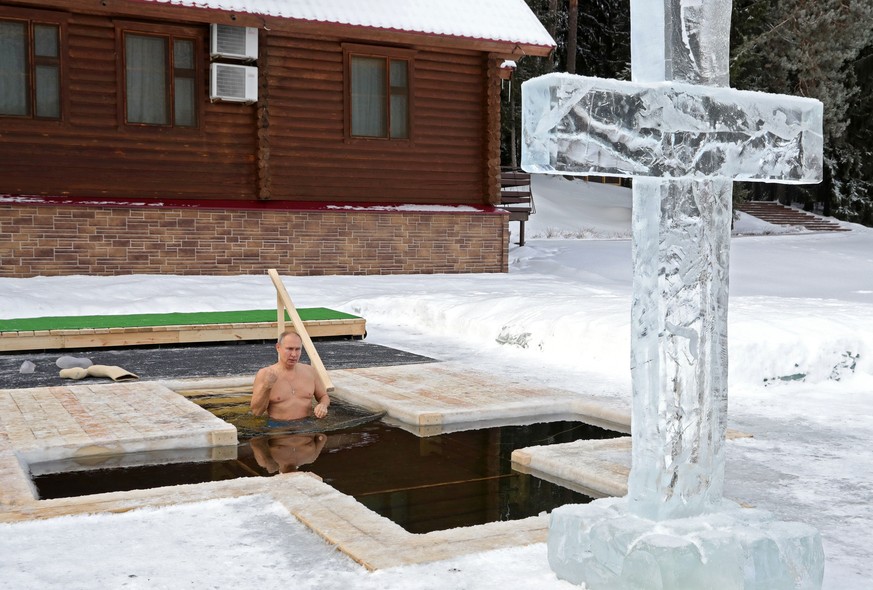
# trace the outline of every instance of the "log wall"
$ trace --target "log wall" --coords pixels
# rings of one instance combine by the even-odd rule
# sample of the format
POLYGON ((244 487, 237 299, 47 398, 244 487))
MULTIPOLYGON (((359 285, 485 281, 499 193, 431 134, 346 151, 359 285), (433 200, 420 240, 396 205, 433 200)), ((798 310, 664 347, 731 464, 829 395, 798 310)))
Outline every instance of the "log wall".
POLYGON ((269 40, 267 70, 271 83, 268 92, 271 198, 314 201, 456 204, 487 204, 484 133, 487 120, 485 95, 486 61, 482 55, 418 51, 415 60, 412 135, 411 141, 371 139, 346 139, 344 135, 343 56, 340 41, 319 41, 273 36, 269 40))
MULTIPOLYGON (((200 68, 204 77, 201 101, 202 128, 197 130, 129 126, 119 124, 120 89, 114 25, 110 19, 83 15, 71 15, 66 27, 68 52, 63 63, 66 73, 64 97, 67 109, 62 122, 3 119, 0 140, 0 193, 58 196, 157 198, 217 198, 252 199, 257 196, 255 106, 229 103, 209 103, 206 97, 206 66, 200 68)), ((201 42, 206 43, 206 30, 201 27, 201 42)))
MULTIPOLYGON (((190 129, 124 125, 121 120, 123 105, 116 29, 111 18, 73 13, 66 23, 65 116, 61 122, 2 119, 4 132, 0 134, 0 193, 58 196, 142 198, 263 199, 306 201, 482 205, 488 203, 486 128, 489 122, 487 107, 488 54, 418 48, 414 62, 413 137, 410 141, 347 139, 344 133, 344 112, 342 39, 298 38, 283 32, 264 34, 258 68, 262 79, 259 105, 208 101, 208 58, 201 52, 200 129, 190 129)), ((203 47, 208 47, 208 26, 186 26, 198 35, 203 47)))

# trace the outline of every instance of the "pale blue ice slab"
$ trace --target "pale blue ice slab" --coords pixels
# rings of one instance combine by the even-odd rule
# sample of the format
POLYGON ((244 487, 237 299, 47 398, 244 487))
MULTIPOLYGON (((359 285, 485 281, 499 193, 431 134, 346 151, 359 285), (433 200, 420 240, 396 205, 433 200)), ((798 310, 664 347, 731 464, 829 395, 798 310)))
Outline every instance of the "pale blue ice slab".
POLYGON ((578 584, 585 583, 588 590, 697 590, 705 588, 724 590, 814 590, 821 587, 824 569, 824 556, 820 535, 816 529, 804 524, 778 521, 767 511, 743 508, 725 500, 716 512, 692 518, 652 521, 631 514, 624 499, 603 499, 584 505, 569 505, 553 510, 548 539, 548 556, 551 567, 559 578, 578 584))
POLYGON ((649 83, 626 82, 553 73, 523 83, 523 140, 522 167, 529 172, 566 174, 671 178, 709 178, 788 183, 813 183, 822 180, 822 103, 814 99, 667 82, 649 83))

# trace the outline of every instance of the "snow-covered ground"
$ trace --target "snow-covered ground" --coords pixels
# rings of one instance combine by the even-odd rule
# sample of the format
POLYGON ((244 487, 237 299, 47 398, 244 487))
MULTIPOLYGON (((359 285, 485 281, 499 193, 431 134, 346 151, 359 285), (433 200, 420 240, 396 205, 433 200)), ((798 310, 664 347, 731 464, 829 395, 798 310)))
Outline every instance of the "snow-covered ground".
MULTIPOLYGON (((827 560, 824 587, 830 590, 873 589, 873 335, 873 230, 854 225, 852 232, 824 234, 780 228, 740 215, 731 248, 731 296, 729 318, 730 386, 730 426, 755 435, 730 444, 726 487, 730 497, 773 511, 780 519, 806 521, 822 531, 827 560)), ((492 372, 534 378, 546 385, 598 397, 629 396, 630 234, 630 191, 615 186, 537 177, 534 188, 537 212, 526 227, 527 246, 511 246, 510 274, 286 277, 285 282, 296 306, 327 306, 366 317, 369 341, 492 372)), ((448 561, 369 573, 332 551, 330 547, 261 497, 108 515, 72 517, 0 527, 0 588, 288 588, 450 588, 454 589, 571 588, 550 572, 544 544, 478 554, 448 561)), ((114 277, 44 277, 0 280, 0 318, 57 315, 255 309, 276 301, 268 276, 196 277, 134 275, 114 277)))

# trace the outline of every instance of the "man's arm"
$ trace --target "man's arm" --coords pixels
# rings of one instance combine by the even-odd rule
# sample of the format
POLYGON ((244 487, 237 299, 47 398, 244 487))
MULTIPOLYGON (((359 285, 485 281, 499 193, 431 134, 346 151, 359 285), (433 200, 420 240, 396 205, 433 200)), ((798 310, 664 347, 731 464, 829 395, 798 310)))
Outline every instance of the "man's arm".
POLYGON ((328 408, 331 402, 330 398, 323 384, 316 373, 314 376, 315 382, 315 389, 314 394, 317 404, 314 410, 314 413, 317 418, 322 418, 326 416, 328 412, 328 408))
POLYGON ((267 412, 269 405, 270 390, 278 378, 271 367, 266 367, 259 370, 254 381, 251 402, 251 413, 259 417, 267 412))

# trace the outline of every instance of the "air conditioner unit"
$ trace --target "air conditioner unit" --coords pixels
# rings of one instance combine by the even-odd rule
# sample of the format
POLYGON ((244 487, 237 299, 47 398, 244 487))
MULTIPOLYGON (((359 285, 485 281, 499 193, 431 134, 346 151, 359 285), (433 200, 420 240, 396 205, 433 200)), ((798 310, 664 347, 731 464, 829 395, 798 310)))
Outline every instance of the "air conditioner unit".
POLYGON ((226 58, 244 60, 256 60, 258 56, 258 32, 257 28, 225 25, 211 24, 211 48, 210 53, 212 58, 226 58))
POLYGON ((210 99, 216 100, 251 103, 256 102, 258 98, 258 71, 256 67, 219 63, 212 63, 211 70, 210 99))

